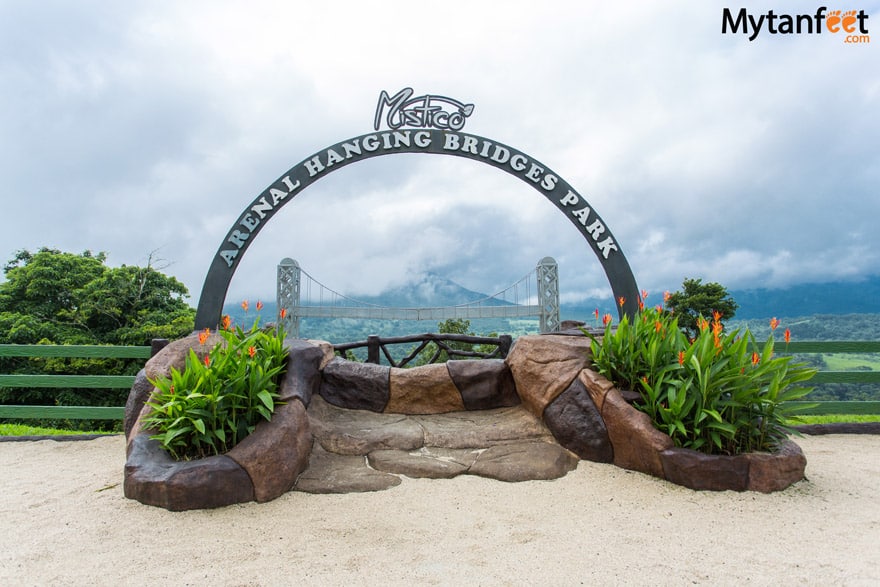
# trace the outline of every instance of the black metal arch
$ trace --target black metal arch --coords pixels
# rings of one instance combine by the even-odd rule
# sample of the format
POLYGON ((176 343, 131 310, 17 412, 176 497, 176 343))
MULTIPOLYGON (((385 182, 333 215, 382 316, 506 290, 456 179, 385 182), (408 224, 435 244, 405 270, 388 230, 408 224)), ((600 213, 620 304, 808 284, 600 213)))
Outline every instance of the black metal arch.
POLYGON ((489 164, 515 176, 533 187, 554 204, 575 226, 590 245, 602 265, 616 300, 624 299, 624 304, 617 304, 619 315, 633 315, 638 307, 639 292, 628 262, 608 227, 588 202, 557 174, 533 158, 507 145, 482 137, 466 133, 431 129, 400 129, 372 133, 346 140, 318 152, 292 167, 255 198, 230 229, 214 256, 201 292, 195 322, 196 329, 216 328, 221 318, 223 304, 232 278, 243 255, 261 229, 282 206, 315 181, 337 169, 364 159, 397 153, 426 153, 459 156, 489 164))

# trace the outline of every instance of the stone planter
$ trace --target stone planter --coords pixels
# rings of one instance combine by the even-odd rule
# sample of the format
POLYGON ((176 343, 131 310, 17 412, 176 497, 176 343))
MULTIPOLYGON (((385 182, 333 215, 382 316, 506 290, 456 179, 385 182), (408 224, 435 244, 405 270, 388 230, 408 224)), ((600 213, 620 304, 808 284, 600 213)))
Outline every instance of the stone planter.
MULTIPOLYGON (((145 404, 149 396, 140 377, 136 382, 126 407, 127 457, 124 473, 124 493, 126 497, 171 510, 211 508, 249 501, 265 502, 276 498, 291 489, 299 475, 308 465, 313 441, 306 409, 320 383, 320 367, 325 357, 325 350, 306 341, 290 340, 286 342, 289 349, 288 364, 285 376, 279 384, 279 399, 272 420, 259 423, 254 432, 225 454, 191 461, 176 461, 167 454, 157 441, 151 440, 142 423, 149 409, 145 404)), ((148 362, 144 371, 150 377, 170 373, 171 367, 182 368, 188 349, 210 348, 217 340, 200 348, 197 337, 193 335, 170 344, 148 362)))
POLYGON ((791 441, 786 441, 773 453, 751 453, 733 456, 707 455, 693 450, 674 447, 671 437, 653 427, 649 417, 630 405, 612 383, 598 373, 585 368, 580 377, 600 412, 611 440, 614 464, 627 469, 643 472, 695 490, 724 490, 770 492, 782 490, 804 478, 806 459, 798 445, 791 441))

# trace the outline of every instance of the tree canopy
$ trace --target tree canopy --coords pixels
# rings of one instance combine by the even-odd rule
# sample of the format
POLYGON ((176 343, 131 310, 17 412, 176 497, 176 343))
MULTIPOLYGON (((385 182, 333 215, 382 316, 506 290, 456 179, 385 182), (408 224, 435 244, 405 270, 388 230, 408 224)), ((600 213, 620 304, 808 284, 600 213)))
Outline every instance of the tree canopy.
POLYGON ((678 319, 679 326, 692 338, 696 337, 698 330, 697 322, 700 317, 711 320, 715 311, 721 314, 721 319, 725 321, 730 319, 735 315, 738 305, 729 294, 726 288, 720 284, 713 282, 703 284, 701 279, 685 278, 683 282, 681 291, 677 291, 669 295, 665 302, 668 309, 674 312, 678 319))
POLYGON ((193 330, 194 311, 186 302, 188 292, 185 286, 174 277, 166 276, 149 265, 142 267, 133 266, 109 267, 105 265, 106 254, 86 251, 79 255, 43 247, 35 253, 24 250, 18 252, 4 267, 6 281, 0 284, 0 343, 33 344, 37 343, 78 344, 148 345, 153 338, 180 338, 193 330))

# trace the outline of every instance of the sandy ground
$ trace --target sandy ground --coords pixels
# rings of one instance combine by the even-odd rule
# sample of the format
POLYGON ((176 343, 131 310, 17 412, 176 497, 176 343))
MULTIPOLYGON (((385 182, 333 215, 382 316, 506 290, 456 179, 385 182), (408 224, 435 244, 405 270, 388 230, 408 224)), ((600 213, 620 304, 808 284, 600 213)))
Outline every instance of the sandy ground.
POLYGON ((0 585, 349 585, 599 585, 622 584, 669 585, 880 585, 880 436, 839 435, 796 439, 808 457, 807 480, 777 494, 696 492, 609 465, 586 462, 562 479, 511 484, 470 476, 446 480, 407 480, 392 490, 368 494, 316 495, 293 492, 267 504, 244 504, 215 510, 174 513, 126 499, 121 488, 125 446, 121 437, 75 442, 51 441, 0 443, 1 490, 0 585))

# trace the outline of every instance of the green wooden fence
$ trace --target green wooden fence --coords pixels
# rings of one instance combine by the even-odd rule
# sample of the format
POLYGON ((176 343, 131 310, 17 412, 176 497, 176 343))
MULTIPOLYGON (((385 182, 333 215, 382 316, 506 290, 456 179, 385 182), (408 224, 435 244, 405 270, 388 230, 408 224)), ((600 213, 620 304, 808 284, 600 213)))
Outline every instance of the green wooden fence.
MULTIPOLYGON (((148 359, 168 341, 157 339, 149 346, 69 345, 28 345, 0 344, 0 357, 73 358, 123 358, 148 359)), ((0 387, 15 388, 58 388, 105 389, 130 388, 134 382, 135 376, 99 375, 52 375, 30 374, 0 374, 0 387)), ((74 419, 121 420, 124 415, 124 407, 71 406, 44 406, 0 405, 0 419, 74 419)))
MULTIPOLYGON (((0 345, 0 357, 31 357, 96 358, 137 358, 146 360, 168 341, 158 340, 151 346, 44 345, 0 345)), ((18 375, 0 374, 0 387, 35 388, 90 388, 94 389, 131 388, 135 376, 89 375, 18 375)), ((123 419, 125 407, 53 406, 22 406, 0 405, 0 419, 123 419)), ((863 353, 880 354, 880 341, 836 341, 832 342, 792 342, 785 346, 777 344, 777 351, 792 354, 806 354, 863 353)), ((804 412, 812 414, 880 414, 880 401, 825 401, 804 412)), ((831 383, 865 383, 880 384, 880 371, 821 371, 811 380, 810 384, 831 383)))

